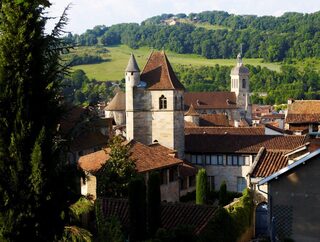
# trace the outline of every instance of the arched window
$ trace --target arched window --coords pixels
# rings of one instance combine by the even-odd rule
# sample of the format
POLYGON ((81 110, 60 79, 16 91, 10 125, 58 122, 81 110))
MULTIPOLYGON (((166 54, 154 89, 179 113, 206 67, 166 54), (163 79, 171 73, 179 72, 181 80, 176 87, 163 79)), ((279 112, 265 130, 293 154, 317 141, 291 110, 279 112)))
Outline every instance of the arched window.
POLYGON ((163 94, 159 99, 159 109, 167 109, 167 99, 163 94))
POLYGON ((246 80, 244 78, 242 81, 242 88, 246 88, 246 80))

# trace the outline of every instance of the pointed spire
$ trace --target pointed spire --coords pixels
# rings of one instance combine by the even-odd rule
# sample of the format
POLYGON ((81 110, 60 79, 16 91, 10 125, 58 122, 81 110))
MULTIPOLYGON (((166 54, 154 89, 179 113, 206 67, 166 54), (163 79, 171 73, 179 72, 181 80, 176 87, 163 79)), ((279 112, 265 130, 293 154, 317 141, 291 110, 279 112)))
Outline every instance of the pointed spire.
POLYGON ((240 52, 237 56, 237 65, 240 66, 242 65, 242 57, 240 52))
POLYGON ((125 72, 140 72, 140 70, 137 63, 135 58, 132 52, 127 66, 125 72))
POLYGON ((193 104, 191 104, 188 111, 185 113, 185 116, 199 116, 199 112, 198 114, 197 111, 194 109, 193 104))

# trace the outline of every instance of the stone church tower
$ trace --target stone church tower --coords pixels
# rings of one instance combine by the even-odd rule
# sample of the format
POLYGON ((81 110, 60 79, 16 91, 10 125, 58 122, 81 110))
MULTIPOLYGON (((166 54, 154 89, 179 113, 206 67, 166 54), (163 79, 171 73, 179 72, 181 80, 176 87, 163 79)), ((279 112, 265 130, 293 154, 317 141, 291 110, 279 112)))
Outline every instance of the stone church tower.
POLYGON ((249 106, 250 104, 250 100, 249 93, 250 95, 249 78, 249 69, 243 65, 242 60, 241 54, 239 53, 237 57, 237 65, 233 68, 232 68, 230 76, 231 76, 231 92, 235 92, 237 101, 237 105, 241 110, 242 108, 241 116, 251 118, 251 111, 249 106))
POLYGON ((152 52, 141 74, 134 55, 131 55, 128 65, 125 71, 126 89, 126 130, 127 140, 134 139, 148 145, 157 142, 166 147, 177 151, 179 158, 184 158, 184 87, 177 78, 164 52, 152 52))

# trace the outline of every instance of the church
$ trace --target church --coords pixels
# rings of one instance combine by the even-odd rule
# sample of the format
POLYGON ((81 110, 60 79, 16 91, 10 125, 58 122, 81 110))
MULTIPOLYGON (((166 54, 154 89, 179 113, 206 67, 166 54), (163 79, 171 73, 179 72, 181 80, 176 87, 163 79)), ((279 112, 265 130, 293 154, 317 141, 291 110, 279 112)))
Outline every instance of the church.
POLYGON ((121 92, 117 93, 113 99, 106 107, 106 117, 113 117, 117 125, 125 128, 125 134, 128 140, 136 140, 147 145, 158 143, 164 146, 177 151, 178 158, 184 159, 184 151, 185 139, 184 131, 185 125, 206 126, 225 126, 238 127, 242 120, 246 121, 247 125, 251 123, 251 105, 249 99, 249 70, 243 65, 241 55, 237 55, 237 64, 231 71, 230 75, 231 79, 231 92, 186 92, 182 83, 178 80, 168 59, 164 51, 153 51, 150 55, 145 66, 141 72, 133 54, 131 55, 127 66, 125 70, 125 93, 121 92), (220 120, 218 125, 216 121, 211 122, 213 119, 220 120))

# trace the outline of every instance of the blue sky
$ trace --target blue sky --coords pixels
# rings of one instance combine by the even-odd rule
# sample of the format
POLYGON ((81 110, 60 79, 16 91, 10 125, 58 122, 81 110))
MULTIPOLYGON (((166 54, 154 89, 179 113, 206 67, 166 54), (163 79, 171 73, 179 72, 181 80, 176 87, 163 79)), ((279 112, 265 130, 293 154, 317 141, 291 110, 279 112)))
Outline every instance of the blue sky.
MULTIPOLYGON (((320 10, 320 0, 68 0, 51 0, 52 5, 48 14, 51 17, 59 17, 68 3, 72 4, 68 12, 69 22, 65 30, 75 33, 81 34, 87 29, 92 28, 97 25, 104 25, 109 26, 113 24, 128 22, 135 22, 139 23, 147 18, 164 13, 182 13, 199 12, 207 10, 222 10, 236 14, 255 14, 260 16, 265 15, 270 15, 279 16, 286 12, 297 12, 308 13, 315 12, 320 10)), ((48 29, 51 29, 55 20, 48 22, 48 29)))

